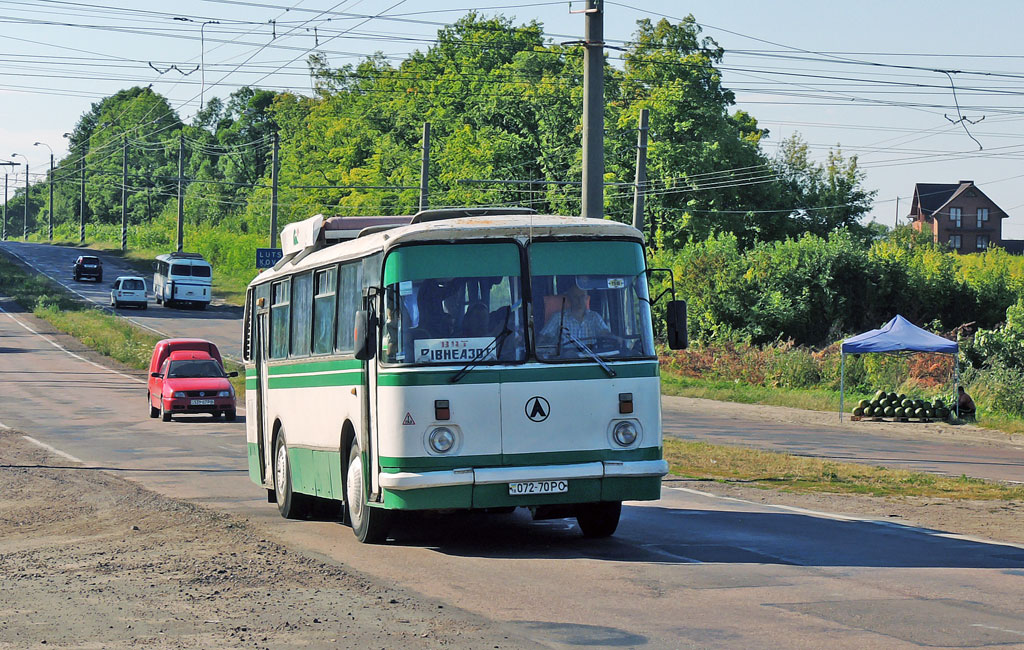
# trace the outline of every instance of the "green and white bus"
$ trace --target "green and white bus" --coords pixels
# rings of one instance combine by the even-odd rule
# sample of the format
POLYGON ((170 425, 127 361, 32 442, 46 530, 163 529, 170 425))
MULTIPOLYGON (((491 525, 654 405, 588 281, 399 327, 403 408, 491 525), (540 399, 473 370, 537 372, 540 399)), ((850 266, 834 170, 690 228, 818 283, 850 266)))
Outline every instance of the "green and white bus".
MULTIPOLYGON (((537 215, 527 210, 426 210, 412 217, 314 217, 282 229, 282 261, 257 276, 248 287, 243 323, 249 475, 288 518, 303 518, 334 503, 362 542, 381 542, 400 510, 529 509, 535 518, 575 517, 585 536, 608 536, 616 530, 623 500, 657 500, 668 463, 663 459, 658 361, 654 344, 642 233, 630 226, 607 220, 537 215)), ((672 300, 668 306, 669 347, 685 347, 685 302, 672 300)))

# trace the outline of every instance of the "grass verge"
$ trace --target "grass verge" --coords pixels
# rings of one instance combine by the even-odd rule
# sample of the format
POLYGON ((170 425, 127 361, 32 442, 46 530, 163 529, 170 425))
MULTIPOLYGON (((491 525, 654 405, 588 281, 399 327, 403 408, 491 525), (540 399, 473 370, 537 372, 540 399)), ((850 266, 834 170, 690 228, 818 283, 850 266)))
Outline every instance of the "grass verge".
POLYGON ((1024 500, 1024 485, 1009 485, 968 477, 946 477, 927 473, 840 462, 744 448, 670 439, 664 439, 664 456, 669 463, 671 473, 682 477, 727 482, 745 482, 761 487, 794 492, 826 492, 844 494, 863 494, 875 496, 936 497, 959 500, 1024 500))
MULTIPOLYGON (((9 296, 36 316, 48 322, 56 329, 74 337, 90 348, 135 369, 146 370, 155 344, 159 338, 100 308, 80 301, 63 288, 43 276, 28 272, 5 256, 0 255, 0 294, 9 296)), ((240 376, 231 380, 237 395, 244 395, 244 377, 240 376)), ((225 360, 226 371, 242 371, 242 367, 225 360)))

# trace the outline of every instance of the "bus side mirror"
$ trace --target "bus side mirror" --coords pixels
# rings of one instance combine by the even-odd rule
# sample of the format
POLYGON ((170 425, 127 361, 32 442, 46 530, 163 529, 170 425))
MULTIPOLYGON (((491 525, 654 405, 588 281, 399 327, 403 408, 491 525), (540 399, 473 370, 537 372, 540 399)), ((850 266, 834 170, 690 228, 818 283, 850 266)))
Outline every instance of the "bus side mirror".
POLYGON ((355 314, 354 339, 354 355, 356 359, 363 361, 369 360, 373 358, 375 354, 376 344, 375 336, 376 324, 376 320, 368 310, 358 310, 355 314))
POLYGON ((681 300, 672 300, 667 303, 666 319, 667 321, 667 335, 669 348, 673 350, 679 350, 686 349, 688 345, 687 314, 687 305, 685 301, 681 300))
POLYGON ((152 372, 150 376, 154 378, 161 378, 163 377, 162 373, 158 372, 152 372))

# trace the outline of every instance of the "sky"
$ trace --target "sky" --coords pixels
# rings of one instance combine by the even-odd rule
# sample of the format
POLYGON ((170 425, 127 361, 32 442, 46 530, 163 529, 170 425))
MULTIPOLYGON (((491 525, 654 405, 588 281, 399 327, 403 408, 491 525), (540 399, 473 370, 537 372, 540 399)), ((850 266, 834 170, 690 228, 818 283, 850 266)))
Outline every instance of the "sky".
MULTIPOLYGON (((736 108, 749 112, 770 132, 762 147, 773 156, 782 140, 797 132, 810 144, 813 160, 824 161, 832 148, 857 157, 867 188, 879 191, 868 219, 891 225, 907 216, 915 182, 950 183, 971 179, 1010 216, 1003 223, 1003 238, 1024 240, 1024 46, 1018 34, 1023 5, 1013 0, 993 0, 970 4, 940 0, 832 2, 721 0, 608 0, 605 4, 605 38, 608 45, 623 46, 641 18, 679 20, 688 12, 725 51, 722 83, 736 93, 736 108)), ((484 1, 476 5, 455 0, 288 0, 284 1, 180 0, 172 2, 96 0, 92 3, 56 0, 0 1, 0 161, 30 162, 31 181, 43 180, 51 149, 58 160, 67 155, 66 134, 94 102, 125 88, 149 85, 166 97, 186 122, 213 96, 226 97, 242 85, 310 94, 306 58, 313 50, 325 54, 331 67, 354 63, 379 50, 397 63, 412 51, 429 47, 439 29, 472 9, 514 17, 518 23, 538 20, 553 43, 582 39, 584 25, 583 2, 484 1)), ((24 168, 10 168, 7 182, 24 184, 24 168)), ((620 53, 608 50, 614 66, 620 53)))

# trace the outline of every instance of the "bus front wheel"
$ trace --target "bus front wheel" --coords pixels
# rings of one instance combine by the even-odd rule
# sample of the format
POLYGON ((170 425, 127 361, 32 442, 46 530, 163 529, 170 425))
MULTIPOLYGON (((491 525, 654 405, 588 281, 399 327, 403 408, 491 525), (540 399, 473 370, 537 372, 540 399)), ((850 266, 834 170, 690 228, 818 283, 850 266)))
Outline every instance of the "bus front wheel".
POLYGON ((275 444, 274 482, 277 505, 282 516, 288 519, 303 519, 309 514, 310 497, 293 492, 290 479, 290 470, 287 445, 283 428, 278 434, 275 444))
POLYGON ((353 445, 350 455, 346 478, 346 508, 353 531, 359 542, 372 544, 384 542, 390 527, 393 513, 384 509, 370 506, 366 503, 364 495, 366 494, 360 449, 357 445, 353 445))
POLYGON ((619 522, 621 511, 621 502, 602 502, 580 505, 577 514, 577 522, 584 536, 592 538, 601 538, 611 536, 616 530, 619 522))

